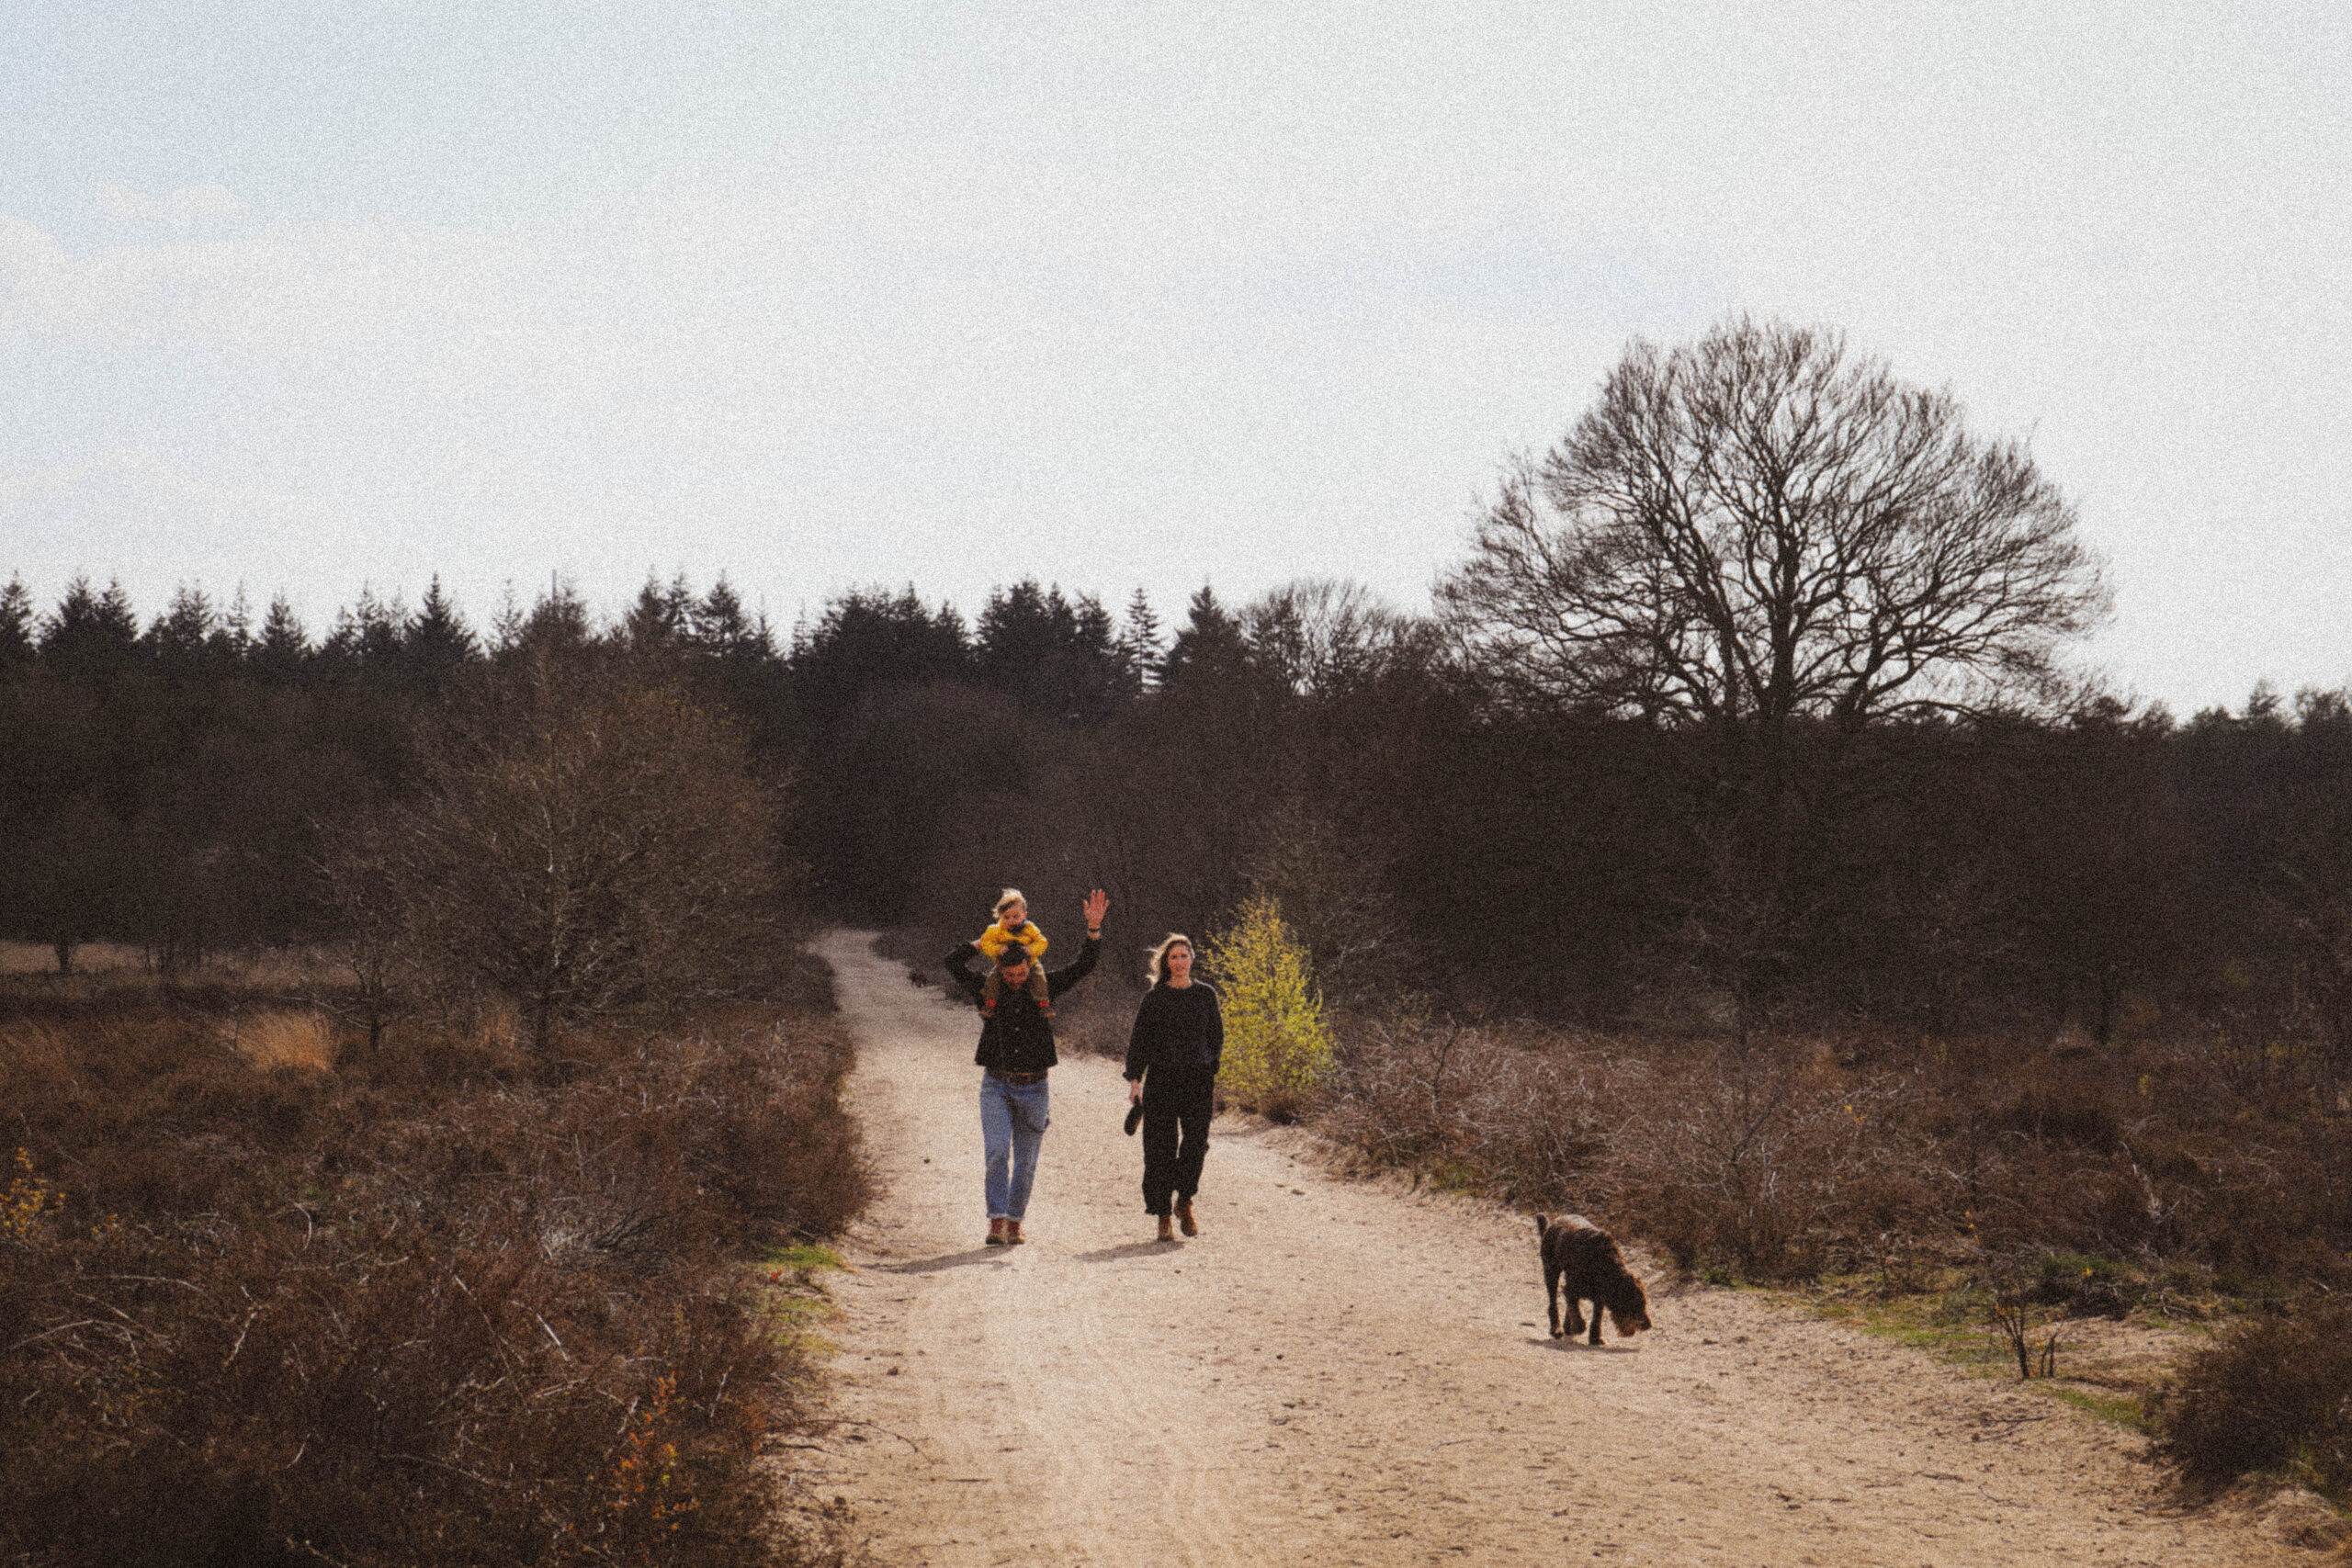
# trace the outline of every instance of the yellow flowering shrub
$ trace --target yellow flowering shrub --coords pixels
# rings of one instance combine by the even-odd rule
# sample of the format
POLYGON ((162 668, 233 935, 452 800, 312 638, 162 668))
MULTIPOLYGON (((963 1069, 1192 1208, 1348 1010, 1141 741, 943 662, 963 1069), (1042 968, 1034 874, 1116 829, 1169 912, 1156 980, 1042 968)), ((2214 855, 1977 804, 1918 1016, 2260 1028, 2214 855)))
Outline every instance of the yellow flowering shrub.
POLYGON ((1279 1120, 1295 1116, 1335 1070, 1335 1053, 1321 998, 1312 981, 1311 954, 1285 926, 1276 899, 1261 892, 1244 900, 1231 924, 1211 933, 1202 950, 1221 996, 1226 1041, 1221 1078, 1227 1099, 1279 1120))
POLYGON ((39 1175, 28 1150, 20 1146, 15 1151, 15 1173, 5 1193, 0 1195, 0 1239, 26 1245, 35 1241, 62 1209, 66 1194, 39 1175))

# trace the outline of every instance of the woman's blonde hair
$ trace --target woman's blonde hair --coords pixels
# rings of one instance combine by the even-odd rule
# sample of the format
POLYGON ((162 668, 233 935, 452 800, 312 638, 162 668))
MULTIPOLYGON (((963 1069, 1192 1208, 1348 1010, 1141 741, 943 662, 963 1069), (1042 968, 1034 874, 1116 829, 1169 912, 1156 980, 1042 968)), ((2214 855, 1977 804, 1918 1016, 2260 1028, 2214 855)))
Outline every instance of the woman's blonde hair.
POLYGON ((1148 983, 1155 987, 1164 983, 1166 976, 1166 957, 1171 948, 1181 945, 1193 953, 1195 962, 1199 962, 1197 949, 1189 936, 1180 932, 1170 932, 1148 952, 1147 976, 1148 983))
POLYGON ((1025 896, 1017 888, 1007 887, 1002 889, 993 906, 992 913, 1001 919, 1007 908, 1016 902, 1026 905, 1025 896))

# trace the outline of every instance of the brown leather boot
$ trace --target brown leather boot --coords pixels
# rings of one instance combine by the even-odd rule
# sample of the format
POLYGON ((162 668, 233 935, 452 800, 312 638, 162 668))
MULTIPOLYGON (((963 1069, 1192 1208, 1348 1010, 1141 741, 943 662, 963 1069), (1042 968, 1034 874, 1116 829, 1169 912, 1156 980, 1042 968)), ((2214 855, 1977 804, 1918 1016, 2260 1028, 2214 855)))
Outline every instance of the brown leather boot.
POLYGON ((1026 1240, 1022 1232, 1022 1222, 1017 1219, 1010 1219, 1005 1222, 1006 1225, 1005 1245, 1010 1246, 1023 1245, 1026 1240))
POLYGON ((1008 1222, 1001 1217, 991 1217, 984 1245, 991 1247, 1005 1246, 1007 1241, 1006 1228, 1008 1222))
POLYGON ((1170 1216, 1162 1214, 1158 1219, 1157 1241, 1169 1242, 1174 1239, 1173 1223, 1170 1216))
POLYGON ((1175 1213, 1183 1235, 1189 1237, 1196 1236, 1201 1233, 1193 1213, 1192 1201, 1188 1198, 1179 1198, 1175 1204, 1175 1213))

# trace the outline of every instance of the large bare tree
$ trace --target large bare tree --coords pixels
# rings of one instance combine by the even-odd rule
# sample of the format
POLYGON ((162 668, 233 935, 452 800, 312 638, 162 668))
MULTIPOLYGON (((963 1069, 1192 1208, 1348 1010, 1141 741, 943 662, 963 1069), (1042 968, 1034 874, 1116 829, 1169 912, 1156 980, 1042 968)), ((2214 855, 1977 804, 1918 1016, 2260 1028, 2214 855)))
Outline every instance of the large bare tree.
POLYGON ((1806 810, 1792 763, 1801 729, 1836 740, 1882 718, 2046 702, 2060 687, 2059 650, 2106 615, 2110 601, 2097 559, 2077 537, 2075 510, 2018 443, 1972 434, 1951 393, 1902 383, 1883 361, 1851 352, 1842 334, 1741 318, 1672 349, 1637 341, 1607 377, 1597 402, 1548 453, 1514 462, 1476 525, 1469 557, 1437 585, 1438 609, 1469 659, 1520 705, 1698 729, 1716 741, 1713 807, 1695 821, 1710 867, 1710 938, 1727 950, 1742 1002, 1786 912, 1790 855, 1806 810))
POLYGON ((1527 700, 1676 721, 1727 720, 1769 728, 1806 714, 1856 725, 1874 716, 2043 695, 2052 686, 2056 649, 2098 623, 2109 605, 2097 561, 2076 537, 2075 511, 2018 444, 1972 435, 1951 392, 1904 385, 1882 361, 1851 353, 1842 334, 1741 319, 1672 350, 1638 341, 1606 378, 1599 400, 1546 455, 1515 463, 1476 527, 1470 558, 1439 583, 1438 604, 1486 668, 1527 700))

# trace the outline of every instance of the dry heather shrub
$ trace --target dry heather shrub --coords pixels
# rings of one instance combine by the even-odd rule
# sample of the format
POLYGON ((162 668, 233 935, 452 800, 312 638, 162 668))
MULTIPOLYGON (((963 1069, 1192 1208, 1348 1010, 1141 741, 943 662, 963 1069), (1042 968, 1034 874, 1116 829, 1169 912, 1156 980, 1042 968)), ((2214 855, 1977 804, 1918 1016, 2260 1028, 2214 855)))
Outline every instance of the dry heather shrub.
POLYGON ((1866 1267, 1909 1276, 1917 1265, 2063 1254, 2115 1264, 2116 1299, 2195 1275, 2229 1292, 2268 1297, 2298 1287, 2352 1290, 2352 1104, 2341 1087, 2295 1052, 2222 1052, 2203 1040, 2144 1043, 2091 1053, 1991 1037, 1921 1042, 1853 1033, 1829 1043, 1774 1040, 1742 1051, 1655 1038, 1611 1043, 1525 1024, 1467 1027, 1406 1010, 1340 1018, 1341 1070, 1318 1114, 1321 1127, 1380 1162, 1486 1189, 1527 1205, 1579 1208, 1667 1247, 1686 1269, 1771 1279, 1866 1267))
POLYGON ((722 1280, 696 1266, 657 1274, 634 1292, 503 1239, 478 1220, 463 1233, 379 1210, 359 1217, 365 1240, 235 1230, 156 1254, 152 1238, 82 1247, 69 1271, 108 1312, 103 1325, 33 1299, 37 1354, 0 1373, 9 1404, 13 1518, 0 1525, 0 1545, 34 1562, 117 1564, 300 1561, 311 1551, 347 1563, 605 1561, 736 1563, 768 1561, 760 1539, 765 1499, 745 1463, 767 1420, 763 1395, 786 1366, 785 1353, 722 1280), (675 1402, 656 1423, 667 1478, 650 1490, 615 1484, 637 1422, 665 1380, 675 1402), (649 1502, 674 1527, 648 1539, 649 1502))
POLYGON ((228 1044, 250 1064, 265 1069, 284 1068, 317 1073, 332 1070, 336 1055, 335 1032, 332 1021, 317 1011, 267 1011, 235 1020, 225 1029, 228 1044))
POLYGON ((484 999, 475 1010, 468 1021, 467 1042, 472 1049, 490 1056, 503 1056, 520 1053, 523 1036, 520 1014, 512 1003, 499 997, 484 999))
POLYGON ((1808 1051, 1692 1051, 1656 1068, 1645 1093, 1622 1106, 1614 1169, 1635 1208, 1634 1224, 1689 1269, 1728 1271, 1753 1278, 1804 1278, 1831 1267, 1850 1267, 1879 1258, 1888 1239, 1933 1224, 1950 1202, 1931 1147, 1905 1128, 1906 1085, 1897 1077, 1854 1077, 1808 1051))
POLYGON ((2251 1473, 2287 1473, 2342 1500, 2352 1494, 2352 1302, 2340 1297, 2309 1299, 2290 1316, 2256 1319, 2187 1361, 2175 1382, 2152 1403, 2157 1450, 2193 1487, 2213 1488, 2251 1473))
POLYGON ((1618 1080, 1638 1067, 1538 1030, 1467 1027, 1410 1011, 1346 1021, 1347 1054, 1335 1093, 1320 1124, 1386 1166, 1425 1166, 1453 1179, 1499 1187, 1507 1197, 1532 1204, 1605 1209, 1614 1189, 1604 1156, 1609 1144, 1605 1106, 1624 1097, 1618 1080))
MULTIPOLYGON (((863 1197, 863 1160, 831 1092, 849 1058, 838 1030, 746 1018, 667 1042, 616 1037, 561 1085, 470 1071, 415 1073, 395 1050, 329 1076, 258 1070, 223 1044, 218 1021, 148 1009, 106 1008, 0 1028, 0 1070, 38 1148, 10 1202, 31 1217, 0 1251, 0 1438, 10 1483, 0 1510, 0 1561, 50 1564, 642 1562, 732 1565, 825 1560, 772 1530, 773 1487, 753 1467, 771 1424, 797 1422, 808 1374, 749 1294, 737 1240, 833 1228, 863 1197)), ((443 1066, 474 1059, 460 1043, 443 1066)))
POLYGON ((1816 1054, 1665 1049, 1647 1060, 1529 1026, 1476 1029, 1408 1014, 1351 1021, 1340 1082, 1321 1124, 1384 1163, 1424 1168, 1530 1206, 1579 1208, 1667 1247, 1682 1268, 1783 1279, 1877 1258, 1958 1210, 1931 1142, 1906 1124, 1916 1089, 1901 1077, 1857 1077, 1816 1054))
POLYGON ((2094 1054, 2066 1054, 1975 1041, 1923 1073, 1913 1121, 1940 1147, 1962 1190, 1961 1204, 1984 1247, 2000 1254, 2059 1251, 2127 1261, 2149 1278, 2187 1267, 2209 1272, 2224 1292, 2267 1295, 2298 1281, 2336 1289, 2352 1283, 2352 1211, 2339 1196, 2352 1187, 2352 1116, 2292 1057, 2255 1056, 2277 1072, 2248 1075, 2204 1041, 2143 1042, 2094 1054))

